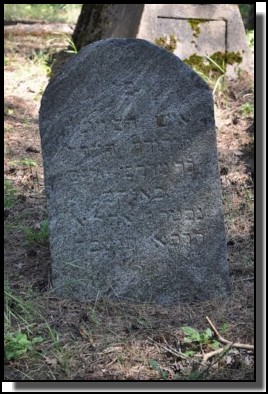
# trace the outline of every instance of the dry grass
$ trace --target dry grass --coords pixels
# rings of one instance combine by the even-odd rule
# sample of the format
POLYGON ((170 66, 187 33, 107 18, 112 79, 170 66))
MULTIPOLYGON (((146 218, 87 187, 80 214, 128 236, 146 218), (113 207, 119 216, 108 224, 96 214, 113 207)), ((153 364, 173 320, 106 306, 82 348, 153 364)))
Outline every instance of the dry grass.
POLYGON ((36 232, 46 215, 42 162, 38 126, 38 112, 41 95, 48 80, 45 61, 47 55, 64 47, 64 40, 59 37, 13 37, 9 35, 5 42, 5 178, 13 182, 16 191, 14 204, 5 210, 5 271, 9 280, 7 294, 15 294, 18 300, 7 303, 8 318, 5 323, 7 332, 26 331, 31 339, 41 334, 43 340, 32 351, 15 360, 5 361, 5 380, 198 380, 254 380, 254 363, 252 351, 233 349, 223 356, 216 356, 208 361, 205 370, 201 363, 203 354, 212 350, 210 341, 205 344, 184 342, 183 326, 189 326, 201 331, 207 328, 206 316, 210 317, 227 340, 253 344, 254 330, 253 191, 254 176, 253 157, 253 135, 246 130, 253 120, 241 111, 241 106, 253 100, 252 82, 247 78, 242 78, 237 82, 230 83, 217 95, 215 108, 218 131, 219 160, 224 201, 232 291, 228 298, 208 302, 167 307, 97 300, 89 304, 54 298, 50 284, 50 259, 48 243, 40 245, 26 241, 23 225, 36 232), (25 165, 25 158, 36 162, 35 166, 25 165), (186 351, 193 351, 193 356, 186 357, 186 351))

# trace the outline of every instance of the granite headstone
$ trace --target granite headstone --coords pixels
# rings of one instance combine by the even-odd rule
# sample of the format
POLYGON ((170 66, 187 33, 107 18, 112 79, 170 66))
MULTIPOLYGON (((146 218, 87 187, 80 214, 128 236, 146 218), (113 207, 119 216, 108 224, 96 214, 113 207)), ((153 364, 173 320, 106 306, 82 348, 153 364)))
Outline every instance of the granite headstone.
POLYGON ((107 39, 87 46, 76 56, 67 62, 47 87, 42 99, 40 114, 40 127, 49 220, 53 287, 59 296, 88 300, 99 298, 112 298, 166 304, 195 300, 203 300, 227 294, 229 283, 225 233, 217 155, 212 93, 206 83, 176 56, 144 40, 132 39, 107 39))

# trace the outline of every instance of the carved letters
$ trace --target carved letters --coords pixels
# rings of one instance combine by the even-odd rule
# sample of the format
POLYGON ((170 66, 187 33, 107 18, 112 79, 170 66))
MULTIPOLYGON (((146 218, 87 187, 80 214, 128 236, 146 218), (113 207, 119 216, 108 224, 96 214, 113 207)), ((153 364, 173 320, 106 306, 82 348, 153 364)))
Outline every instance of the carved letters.
POLYGON ((172 246, 187 246, 202 245, 204 241, 204 235, 202 232, 202 221, 204 217, 203 212, 201 208, 194 209, 189 209, 167 210, 163 210, 159 212, 160 221, 161 219, 165 223, 169 223, 169 227, 173 229, 169 236, 164 239, 158 236, 159 241, 161 241, 163 245, 168 244, 172 246))
MULTIPOLYGON (((135 200, 143 201, 147 203, 161 202, 165 197, 165 191, 160 184, 160 180, 171 178, 177 183, 195 173, 195 164, 191 157, 184 156, 175 162, 163 160, 162 157, 170 155, 171 146, 182 143, 169 136, 168 131, 161 131, 169 126, 176 127, 184 127, 187 123, 186 116, 176 113, 164 112, 154 118, 159 129, 153 138, 148 139, 145 133, 139 133, 136 117, 131 115, 125 116, 118 114, 109 119, 98 121, 93 118, 81 125, 80 132, 84 137, 78 147, 76 139, 70 139, 68 149, 80 149, 84 151, 85 156, 96 157, 118 158, 130 155, 134 158, 140 159, 140 164, 133 163, 120 167, 120 177, 125 180, 125 188, 118 190, 106 190, 100 195, 101 201, 100 208, 94 215, 95 220, 107 223, 131 227, 133 218, 129 215, 122 215, 120 204, 128 197, 132 196, 135 200), (98 129, 109 135, 125 133, 130 134, 129 142, 123 147, 118 147, 111 139, 101 143, 89 143, 90 139, 87 137, 87 133, 95 133, 98 129), (159 163, 154 161, 159 154, 162 159, 159 163), (143 156, 147 156, 147 164, 143 163, 143 156), (152 164, 148 163, 148 157, 153 157, 152 164)), ((160 219, 171 228, 171 232, 164 237, 157 234, 153 236, 154 243, 160 247, 183 247, 190 248, 196 245, 202 245, 204 241, 204 236, 200 230, 200 224, 203 218, 203 213, 201 208, 193 209, 160 210, 158 214, 160 219)), ((132 82, 124 81, 125 98, 133 98, 137 93, 132 82)), ((101 171, 92 168, 87 171, 95 182, 102 182, 106 174, 101 171)), ((95 253, 102 250, 110 250, 109 246, 100 245, 97 240, 91 240, 90 245, 90 252, 95 253)), ((141 216, 140 220, 148 219, 149 212, 141 216)), ((83 227, 83 222, 76 218, 79 224, 83 227)))

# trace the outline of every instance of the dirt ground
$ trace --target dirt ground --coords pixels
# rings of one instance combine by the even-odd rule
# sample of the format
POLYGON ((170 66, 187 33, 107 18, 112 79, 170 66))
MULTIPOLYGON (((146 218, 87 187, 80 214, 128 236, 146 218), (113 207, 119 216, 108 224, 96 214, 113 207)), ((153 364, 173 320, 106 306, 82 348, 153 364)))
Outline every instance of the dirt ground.
POLYGON ((38 112, 43 91, 49 79, 49 60, 51 55, 67 46, 65 38, 60 34, 45 34, 37 36, 28 34, 18 35, 8 32, 5 37, 5 146, 4 175, 15 191, 9 192, 11 201, 5 208, 5 272, 8 282, 6 305, 10 316, 5 332, 25 332, 30 340, 41 335, 42 341, 20 357, 5 359, 5 380, 216 380, 247 381, 254 380, 254 350, 238 348, 233 343, 254 344, 254 130, 251 108, 253 101, 253 80, 245 74, 236 81, 228 81, 215 96, 215 110, 219 159, 228 246, 228 257, 232 291, 226 299, 167 307, 95 300, 91 303, 80 303, 54 297, 50 279, 51 264, 48 239, 35 240, 26 235, 38 233, 42 222, 46 219, 46 204, 38 122, 38 112), (187 342, 183 327, 188 326, 202 333, 210 327, 206 317, 210 318, 225 339, 229 340, 233 346, 229 346, 220 342, 215 346, 216 334, 207 340, 198 339, 187 342), (218 347, 225 349, 205 360, 205 355, 218 347))

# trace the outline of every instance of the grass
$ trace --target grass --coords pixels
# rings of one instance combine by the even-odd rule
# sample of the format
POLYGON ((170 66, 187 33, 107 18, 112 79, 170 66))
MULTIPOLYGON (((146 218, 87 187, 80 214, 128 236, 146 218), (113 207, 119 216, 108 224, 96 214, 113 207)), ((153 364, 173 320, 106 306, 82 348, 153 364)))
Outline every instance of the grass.
POLYGON ((7 20, 43 20, 51 22, 76 23, 78 17, 81 10, 81 4, 4 4, 4 18, 7 20))
POLYGON ((20 165, 21 165, 25 167, 30 167, 28 168, 36 167, 37 165, 37 164, 34 160, 27 158, 23 158, 19 160, 16 162, 20 165))
MULTIPOLYGON (((31 359, 39 366, 43 364, 43 358, 50 355, 52 350, 57 353, 59 350, 59 338, 57 333, 52 329, 38 309, 39 305, 40 296, 36 294, 29 288, 21 287, 15 291, 11 287, 7 275, 5 276, 4 303, 4 346, 5 364, 14 368, 18 362, 27 362, 31 359), (39 352, 42 347, 42 353, 39 352)), ((32 380, 31 376, 21 371, 21 375, 28 380, 32 380)))
POLYGON ((78 53, 78 50, 75 44, 72 39, 67 36, 66 38, 65 36, 66 44, 69 48, 70 49, 66 51, 67 53, 76 54, 78 53))
POLYGON ((51 60, 51 56, 49 52, 41 50, 34 50, 29 57, 29 61, 32 61, 34 65, 38 67, 43 68, 45 74, 49 76, 51 72, 51 65, 50 67, 51 60))
POLYGON ((24 226, 23 229, 26 240, 30 243, 35 243, 41 245, 43 245, 47 243, 49 236, 48 220, 43 220, 38 227, 41 227, 39 228, 34 230, 28 227, 29 226, 24 226))
POLYGON ((205 78, 204 78, 204 74, 202 75, 205 80, 208 78, 208 82, 213 86, 213 97, 219 88, 219 91, 222 87, 223 80, 225 76, 225 71, 223 67, 222 67, 210 57, 209 56, 205 56, 206 59, 213 64, 220 73, 220 74, 216 79, 211 77, 205 76, 205 78))
POLYGON ((4 178, 4 208, 10 208, 14 205, 16 200, 15 196, 16 194, 16 190, 12 181, 8 179, 4 178))
POLYGON ((12 324, 12 319, 24 321, 22 322, 26 323, 25 319, 21 317, 18 311, 18 309, 22 309, 25 313, 26 308, 24 304, 18 297, 14 296, 9 286, 9 283, 7 277, 5 277, 5 285, 4 294, 5 298, 4 315, 4 320, 5 328, 7 327, 9 330, 12 324), (16 313, 12 310, 16 308, 16 313))
MULTIPOLYGON (((34 160, 27 158, 21 158, 23 159, 19 160, 19 164, 23 167, 25 168, 29 168, 30 170, 31 173, 33 171, 31 170, 35 167, 39 167, 38 166, 35 160, 34 160)), ((27 127, 27 124, 24 126, 27 127)))

